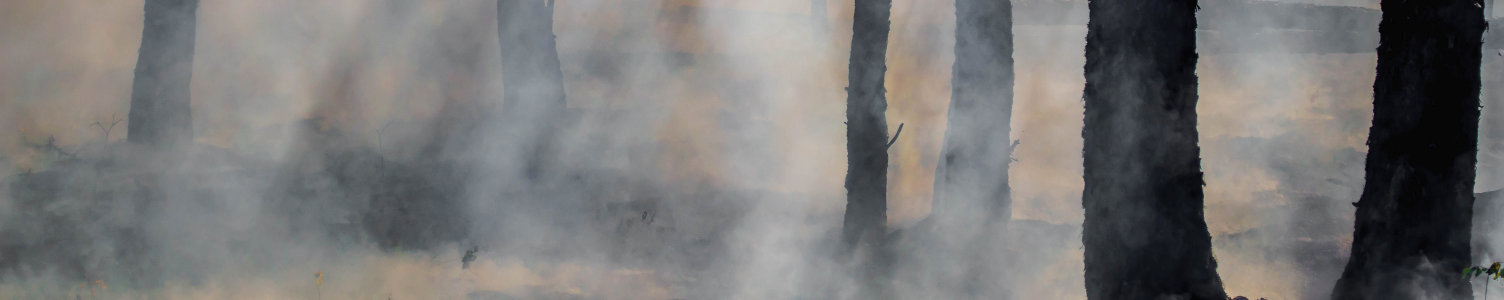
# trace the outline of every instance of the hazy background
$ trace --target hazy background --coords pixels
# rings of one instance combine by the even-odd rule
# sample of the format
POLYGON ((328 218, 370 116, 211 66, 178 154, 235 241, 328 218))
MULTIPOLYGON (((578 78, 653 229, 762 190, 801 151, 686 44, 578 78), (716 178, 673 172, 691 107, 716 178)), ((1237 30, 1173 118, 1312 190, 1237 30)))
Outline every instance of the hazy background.
MULTIPOLYGON (((559 137, 572 169, 595 175, 566 189, 525 196, 560 199, 544 208, 494 205, 498 194, 524 183, 503 175, 465 177, 457 183, 470 236, 432 249, 388 249, 367 241, 333 241, 272 216, 299 214, 316 227, 333 227, 361 202, 330 201, 335 208, 289 210, 272 200, 279 175, 328 165, 330 149, 344 147, 394 161, 418 160, 444 125, 444 108, 502 100, 494 2, 480 0, 319 0, 201 1, 192 94, 195 141, 227 152, 175 162, 191 170, 272 168, 198 180, 217 182, 205 191, 169 197, 152 218, 114 214, 113 222, 139 222, 168 274, 159 288, 112 284, 134 273, 95 271, 113 296, 149 298, 340 298, 781 299, 823 289, 850 290, 850 275, 822 256, 844 207, 844 98, 851 1, 831 1, 826 18, 811 17, 809 0, 557 0, 554 24, 568 99, 578 125, 559 137), (473 245, 483 249, 470 269, 459 268, 461 252, 473 245), (324 272, 323 286, 314 286, 313 272, 324 272)), ((1201 53, 1199 127, 1206 182, 1206 216, 1228 295, 1292 299, 1325 297, 1345 262, 1371 114, 1375 54, 1201 53)), ((103 132, 89 124, 125 118, 142 23, 142 1, 14 0, 0 2, 0 175, 44 172, 60 158, 37 147, 51 135, 66 150, 106 154, 103 132)), ((1012 137, 1020 141, 1011 170, 1014 219, 1024 231, 1012 248, 1033 263, 1010 270, 1016 299, 1084 299, 1080 245, 1083 24, 1063 26, 1015 25, 1016 94, 1012 137)), ((903 229, 927 215, 949 97, 954 23, 951 1, 894 0, 887 78, 889 124, 907 124, 890 152, 889 223, 903 229)), ((1486 49, 1477 192, 1504 189, 1504 102, 1499 101, 1500 52, 1486 49)), ((84 282, 41 269, 0 273, 0 299, 88 295, 84 282)), ((524 157, 495 146, 507 141, 460 138, 465 153, 504 165, 524 157)), ((321 192, 306 199, 361 199, 359 190, 313 178, 302 182, 321 192)), ((6 193, 0 200, 0 220, 25 220, 6 193)), ((1223 40, 1219 47, 1281 47, 1264 40, 1223 40)), ((1311 1, 1377 9, 1378 1, 1311 1)), ((98 254, 89 267, 110 270, 112 255, 98 254)), ((1376 42, 1376 27, 1366 37, 1332 43, 1376 42)), ((110 142, 123 141, 124 122, 109 135, 110 142)), ((901 290, 902 295, 935 295, 901 290)))

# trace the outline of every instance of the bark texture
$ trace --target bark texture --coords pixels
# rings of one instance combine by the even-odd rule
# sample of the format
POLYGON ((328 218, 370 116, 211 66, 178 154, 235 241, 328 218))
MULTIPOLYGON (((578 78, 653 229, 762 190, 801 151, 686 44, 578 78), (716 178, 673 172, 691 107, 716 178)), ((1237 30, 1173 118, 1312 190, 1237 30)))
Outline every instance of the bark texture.
POLYGON ((1195 34, 1197 2, 1193 0, 1152 0, 1132 1, 1090 0, 1085 71, 1084 181, 1083 205, 1085 209, 1084 232, 1086 291, 1089 299, 1226 299, 1216 268, 1207 227, 1203 217, 1203 175, 1200 169, 1196 108, 1198 83, 1195 73, 1197 59, 1195 34))
POLYGON ((143 29, 138 59, 135 67, 127 129, 127 140, 132 143, 154 146, 168 146, 192 140, 192 121, 190 113, 190 93, 196 30, 196 16, 199 0, 146 0, 145 5, 143 29))
POLYGON ((1480 102, 1482 34, 1486 27, 1481 2, 1457 0, 1407 1, 1384 0, 1381 4, 1383 19, 1379 25, 1380 39, 1374 101, 1374 119, 1369 133, 1364 192, 1358 202, 1352 251, 1346 267, 1333 292, 1333 299, 1461 299, 1473 297, 1469 283, 1459 273, 1469 263, 1480 102))

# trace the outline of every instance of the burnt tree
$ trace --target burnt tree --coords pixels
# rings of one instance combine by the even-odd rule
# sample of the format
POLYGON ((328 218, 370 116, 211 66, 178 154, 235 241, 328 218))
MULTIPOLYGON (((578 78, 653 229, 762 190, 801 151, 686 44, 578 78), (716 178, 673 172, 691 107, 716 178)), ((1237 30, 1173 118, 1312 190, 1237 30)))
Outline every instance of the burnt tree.
POLYGON ((144 7, 144 20, 138 60, 135 66, 127 128, 127 139, 130 143, 157 146, 169 146, 180 142, 192 140, 192 122, 190 112, 190 86, 192 74, 198 0, 146 0, 144 7))
POLYGON ((1014 71, 1012 55, 1013 49, 1010 2, 1006 0, 956 0, 957 23, 951 99, 945 136, 940 160, 936 170, 934 208, 936 215, 946 218, 964 217, 975 226, 983 222, 1006 221, 1010 216, 1010 189, 1008 183, 1008 168, 1011 161, 1010 127, 1013 98, 1014 71))
POLYGON ((1012 6, 1009 0, 956 0, 955 59, 952 69, 952 93, 942 151, 935 175, 932 215, 926 222, 932 225, 928 245, 939 251, 929 256, 936 272, 929 276, 947 289, 968 297, 1003 294, 1005 287, 995 282, 1002 277, 996 264, 977 264, 976 261, 998 261, 1002 252, 1004 227, 1011 215, 1008 169, 1011 162, 1010 128, 1014 79, 1012 28, 1012 6))
POLYGON ((1132 1, 1090 0, 1085 59, 1084 181, 1083 204, 1085 211, 1083 234, 1086 291, 1089 299, 1226 299, 1213 258, 1209 233, 1203 217, 1203 175, 1200 169, 1196 107, 1197 101, 1196 0, 1154 0, 1132 1))
POLYGON ((846 103, 848 171, 844 184, 847 191, 847 203, 844 216, 842 238, 846 245, 881 244, 884 237, 887 206, 886 197, 886 185, 888 161, 887 147, 888 133, 885 115, 886 106, 884 80, 886 67, 885 60, 890 24, 891 0, 856 0, 855 5, 846 103))
POLYGON ((886 226, 887 201, 886 188, 888 161, 887 148, 890 144, 885 116, 886 106, 884 79, 886 68, 885 58, 890 26, 891 0, 855 0, 852 40, 850 50, 846 108, 847 128, 846 132, 848 169, 844 185, 847 191, 847 202, 843 219, 842 238, 843 252, 849 255, 860 281, 859 299, 888 299, 887 291, 891 259, 886 226))
POLYGON ((1378 62, 1374 90, 1374 120, 1369 134, 1364 191, 1358 201, 1351 257, 1333 292, 1333 299, 1403 299, 1426 298, 1462 299, 1472 297, 1471 286, 1459 273, 1470 261, 1470 238, 1480 110, 1482 35, 1486 27, 1481 2, 1469 0, 1399 1, 1387 0, 1381 2, 1380 43, 1377 49, 1378 62))
POLYGON ((553 2, 541 0, 497 0, 498 27, 502 65, 504 103, 502 107, 502 118, 512 143, 517 143, 521 147, 513 148, 524 152, 524 164, 522 172, 527 179, 536 180, 543 176, 548 170, 554 149, 554 137, 559 132, 566 109, 562 73, 554 35, 552 31, 553 17, 553 2))

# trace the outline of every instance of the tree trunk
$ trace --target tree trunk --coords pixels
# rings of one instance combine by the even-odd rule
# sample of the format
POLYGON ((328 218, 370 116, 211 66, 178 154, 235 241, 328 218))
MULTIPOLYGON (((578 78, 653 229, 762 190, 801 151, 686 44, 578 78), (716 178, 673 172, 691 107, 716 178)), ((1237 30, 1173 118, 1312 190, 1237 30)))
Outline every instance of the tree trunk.
POLYGON ((1211 251, 1210 237, 1203 216, 1203 177, 1200 167, 1196 114, 1197 95, 1195 21, 1197 3, 1193 0, 1153 0, 1131 1, 1090 0, 1085 69, 1084 180, 1083 205, 1085 209, 1084 232, 1086 291, 1089 299, 1226 299, 1211 251))
POLYGON ((946 134, 939 164, 936 171, 933 211, 942 218, 964 217, 974 226, 980 226, 982 222, 1007 221, 1010 217, 1010 194, 1008 171, 1012 149, 1009 138, 1014 84, 1013 49, 1010 2, 1004 0, 956 0, 957 25, 951 99, 946 134))
POLYGON ((1011 162, 1010 128, 1014 81, 1012 21, 1012 6, 1008 0, 956 0, 955 60, 953 65, 952 94, 941 158, 936 170, 935 187, 929 231, 928 246, 939 251, 928 256, 935 272, 930 278, 954 293, 969 298, 1002 296, 1009 287, 1000 283, 1004 245, 1005 225, 1011 216, 1008 169, 1011 162), (977 265, 978 261, 995 262, 977 265))
POLYGON ((856 0, 849 68, 849 80, 846 117, 847 129, 848 173, 844 182, 848 193, 843 226, 843 239, 847 245, 880 243, 885 233, 886 209, 886 186, 888 159, 886 150, 888 133, 885 115, 886 105, 884 84, 886 47, 888 41, 891 0, 856 0))
POLYGON ((499 34, 504 88, 503 121, 508 126, 504 130, 510 133, 509 143, 518 143, 521 147, 513 148, 526 152, 521 157, 525 160, 522 172, 527 179, 536 180, 543 176, 551 164, 554 147, 553 140, 558 133, 565 113, 565 95, 559 59, 552 27, 553 19, 552 1, 536 0, 497 0, 499 34))
POLYGON ((1419 298, 1460 299, 1472 297, 1469 281, 1461 277, 1461 271, 1470 261, 1470 237, 1480 109, 1480 68, 1483 32, 1486 27, 1480 2, 1456 0, 1409 1, 1386 0, 1381 3, 1383 18, 1379 26, 1380 40, 1374 100, 1374 118, 1369 137, 1364 191, 1358 203, 1352 252, 1348 263, 1333 292, 1333 299, 1412 299, 1419 298))
POLYGON ((146 0, 142 35, 138 59, 135 67, 127 129, 127 140, 132 143, 155 146, 169 146, 192 139, 192 122, 190 112, 190 89, 192 73, 198 0, 146 0))
POLYGON ((891 0, 855 0, 847 93, 847 138, 848 172, 844 182, 847 193, 847 203, 843 220, 842 239, 844 247, 855 263, 855 271, 861 280, 860 299, 887 299, 889 257, 886 224, 886 186, 888 162, 888 133, 885 115, 886 107, 884 80, 886 67, 885 58, 890 26, 891 0))

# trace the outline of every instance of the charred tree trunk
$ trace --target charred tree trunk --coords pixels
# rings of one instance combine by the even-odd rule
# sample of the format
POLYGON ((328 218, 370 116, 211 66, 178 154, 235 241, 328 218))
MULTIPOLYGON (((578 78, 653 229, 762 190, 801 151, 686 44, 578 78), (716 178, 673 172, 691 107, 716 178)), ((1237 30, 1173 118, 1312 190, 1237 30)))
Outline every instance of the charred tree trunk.
POLYGON ((890 25, 891 0, 856 0, 849 68, 849 80, 847 104, 847 137, 848 171, 845 182, 848 195, 843 224, 843 241, 849 246, 864 244, 881 244, 885 232, 886 210, 886 187, 888 156, 886 150, 888 133, 885 115, 886 106, 884 82, 885 70, 885 57, 890 25))
POLYGON ((199 0, 146 0, 144 21, 138 60, 135 67, 127 129, 127 140, 132 143, 161 147, 192 140, 192 122, 190 112, 190 93, 196 30, 196 13, 199 0))
POLYGON ((847 109, 847 139, 848 171, 844 184, 847 191, 847 203, 843 220, 842 239, 844 247, 853 260, 861 281, 860 299, 886 299, 889 259, 886 223, 887 201, 886 196, 888 131, 885 115, 886 107, 884 79, 886 69, 885 58, 890 26, 891 0, 856 0, 855 4, 849 66, 847 109))
POLYGON ((952 94, 942 155, 936 173, 934 208, 936 215, 945 218, 963 217, 974 226, 1010 219, 1010 194, 1008 171, 1012 149, 1009 138, 1014 84, 1013 49, 1010 2, 1006 0, 955 0, 957 23, 952 85, 952 94))
POLYGON ((1470 261, 1470 239, 1480 107, 1482 33, 1486 27, 1480 2, 1456 0, 1410 1, 1385 0, 1381 4, 1380 40, 1374 100, 1374 117, 1369 138, 1364 191, 1358 203, 1352 252, 1348 263, 1332 294, 1334 299, 1461 299, 1473 297, 1469 283, 1459 273, 1470 261))
POLYGON ((520 147, 514 148, 524 152, 525 163, 522 171, 525 177, 536 181, 548 171, 555 146, 553 141, 561 126, 566 107, 562 73, 554 35, 552 31, 553 17, 553 2, 542 0, 497 0, 500 48, 504 86, 503 122, 508 125, 504 130, 511 133, 509 143, 519 143, 520 147))
POLYGON ((1089 299, 1226 299, 1211 251, 1210 237, 1203 216, 1203 175, 1200 169, 1196 107, 1197 99, 1195 20, 1196 0, 1153 0, 1131 1, 1090 0, 1085 72, 1084 180, 1083 205, 1085 209, 1084 232, 1086 291, 1089 299))
POLYGON ((976 264, 980 261, 997 262, 1004 249, 1004 226, 1011 216, 1008 169, 1012 159, 1010 128, 1014 80, 1012 21, 1012 6, 1009 0, 956 0, 955 59, 953 66, 952 94, 941 157, 936 172, 931 220, 925 220, 932 225, 928 246, 940 251, 930 256, 937 272, 931 278, 953 292, 968 298, 1004 295, 1008 287, 1000 282, 1000 263, 976 264))

